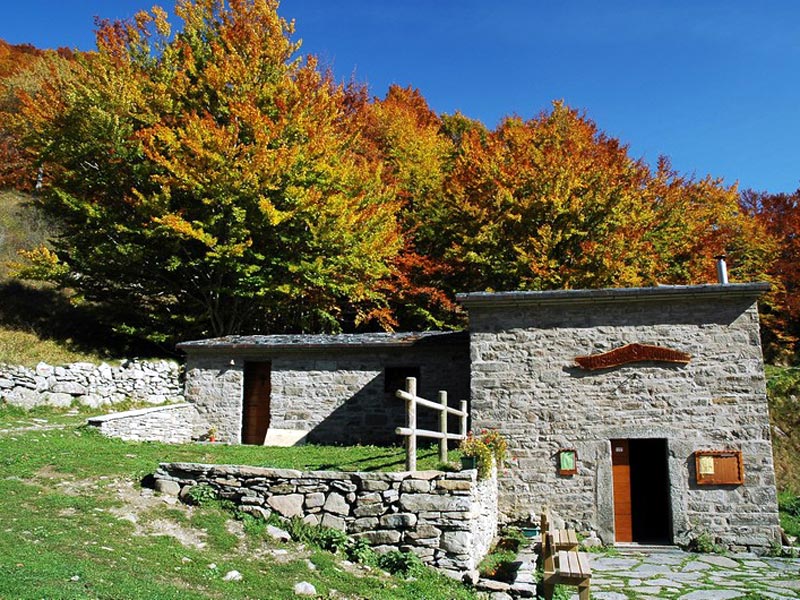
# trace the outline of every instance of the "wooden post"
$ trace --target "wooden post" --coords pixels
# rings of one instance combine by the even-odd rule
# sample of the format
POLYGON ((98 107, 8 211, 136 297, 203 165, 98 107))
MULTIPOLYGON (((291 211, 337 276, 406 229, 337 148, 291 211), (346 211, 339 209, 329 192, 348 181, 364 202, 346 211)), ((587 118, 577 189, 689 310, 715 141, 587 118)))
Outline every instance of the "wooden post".
POLYGON ((406 390, 413 398, 406 400, 407 408, 407 426, 411 431, 410 435, 406 437, 406 471, 416 472, 417 450, 416 430, 417 426, 416 411, 416 404, 417 386, 416 378, 409 376, 406 380, 406 390))
POLYGON ((441 433, 446 434, 439 440, 439 461, 446 464, 448 457, 448 442, 446 436, 448 429, 448 418, 447 409, 448 403, 446 391, 439 391, 439 401, 442 406, 440 413, 440 429, 441 433))
POLYGON ((460 420, 460 430, 459 432, 463 439, 467 434, 467 400, 462 400, 460 405, 460 409, 462 413, 460 420))

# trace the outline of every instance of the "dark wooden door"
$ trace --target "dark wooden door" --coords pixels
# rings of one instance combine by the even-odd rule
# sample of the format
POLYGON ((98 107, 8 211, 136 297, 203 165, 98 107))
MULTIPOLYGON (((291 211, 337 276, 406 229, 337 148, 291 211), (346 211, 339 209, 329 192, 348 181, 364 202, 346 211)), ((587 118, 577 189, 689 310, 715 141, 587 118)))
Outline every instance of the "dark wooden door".
POLYGON ((629 444, 627 440, 611 440, 614 503, 615 537, 615 542, 633 542, 632 504, 631 499, 631 478, 629 444))
POLYGON ((242 444, 263 445, 270 423, 271 369, 271 362, 246 362, 244 368, 243 403, 242 444))

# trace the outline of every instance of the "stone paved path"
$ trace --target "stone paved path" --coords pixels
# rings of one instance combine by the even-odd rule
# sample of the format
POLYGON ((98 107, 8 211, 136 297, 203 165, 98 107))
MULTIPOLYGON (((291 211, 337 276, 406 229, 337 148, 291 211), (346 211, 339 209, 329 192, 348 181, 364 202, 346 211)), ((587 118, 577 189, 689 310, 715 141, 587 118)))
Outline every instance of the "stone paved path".
POLYGON ((740 598, 745 600, 800 599, 800 559, 782 559, 741 555, 724 556, 691 554, 675 549, 658 550, 645 552, 633 549, 624 549, 618 556, 590 555, 593 572, 591 588, 593 600, 616 600, 664 598, 678 600, 724 600, 740 598))

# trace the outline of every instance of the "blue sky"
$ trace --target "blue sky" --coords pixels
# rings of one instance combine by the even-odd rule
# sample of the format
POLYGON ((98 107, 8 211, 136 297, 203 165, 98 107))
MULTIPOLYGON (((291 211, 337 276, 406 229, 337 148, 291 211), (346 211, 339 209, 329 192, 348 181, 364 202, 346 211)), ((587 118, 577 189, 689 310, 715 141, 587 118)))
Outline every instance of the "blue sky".
MULTIPOLYGON (((557 98, 585 111, 604 131, 630 145, 630 154, 653 164, 660 154, 668 155, 679 172, 700 177, 710 174, 742 187, 773 192, 792 192, 800 186, 800 2, 795 0, 753 2, 741 0, 571 0, 565 3, 546 0, 361 0, 283 0, 280 11, 285 18, 294 18, 304 51, 317 54, 342 78, 354 77, 369 84, 371 93, 382 97, 391 83, 418 87, 436 111, 451 113, 457 110, 492 127, 508 113, 532 118, 557 98)), ((40 47, 93 48, 93 16, 120 19, 159 0, 25 0, 6 4, 0 24, 0 38, 13 43, 29 42, 40 47)))

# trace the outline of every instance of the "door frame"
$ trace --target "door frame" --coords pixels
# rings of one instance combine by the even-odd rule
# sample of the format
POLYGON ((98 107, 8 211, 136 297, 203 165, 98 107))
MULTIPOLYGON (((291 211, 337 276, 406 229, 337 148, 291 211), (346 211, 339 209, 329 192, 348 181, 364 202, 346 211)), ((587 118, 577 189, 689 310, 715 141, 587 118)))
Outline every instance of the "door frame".
POLYGON ((590 443, 580 445, 587 448, 583 452, 587 455, 593 453, 597 456, 596 487, 596 515, 597 533, 604 544, 616 544, 614 513, 612 455, 611 439, 659 438, 667 441, 667 467, 670 491, 670 501, 673 543, 679 538, 680 532, 688 529, 689 525, 686 507, 687 495, 689 491, 689 480, 687 462, 681 456, 690 456, 695 443, 685 440, 686 435, 685 431, 664 427, 652 427, 643 432, 641 427, 621 427, 603 432, 603 439, 590 443))

